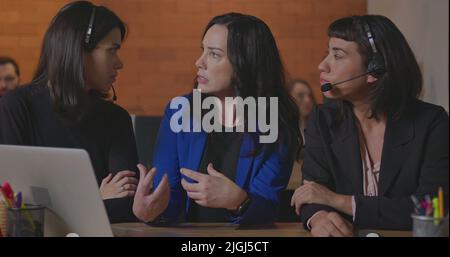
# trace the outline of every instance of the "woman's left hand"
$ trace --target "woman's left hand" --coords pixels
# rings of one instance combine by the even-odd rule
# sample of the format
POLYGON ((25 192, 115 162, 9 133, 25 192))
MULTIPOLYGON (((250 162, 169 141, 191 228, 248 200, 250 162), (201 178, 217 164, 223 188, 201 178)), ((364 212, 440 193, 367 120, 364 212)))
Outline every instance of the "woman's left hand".
POLYGON ((185 168, 180 169, 182 174, 198 182, 199 183, 190 183, 183 179, 182 179, 181 183, 183 187, 187 192, 188 197, 194 200, 198 204, 205 207, 216 208, 225 208, 229 210, 236 210, 247 197, 247 193, 223 174, 215 170, 212 164, 210 163, 207 168, 208 174, 204 174, 185 168))
POLYGON ((295 211, 297 215, 300 215, 300 210, 302 205, 315 203, 316 204, 321 204, 331 206, 337 193, 333 192, 326 187, 317 183, 310 181, 304 180, 304 185, 300 186, 294 193, 291 200, 291 206, 295 206, 295 211))

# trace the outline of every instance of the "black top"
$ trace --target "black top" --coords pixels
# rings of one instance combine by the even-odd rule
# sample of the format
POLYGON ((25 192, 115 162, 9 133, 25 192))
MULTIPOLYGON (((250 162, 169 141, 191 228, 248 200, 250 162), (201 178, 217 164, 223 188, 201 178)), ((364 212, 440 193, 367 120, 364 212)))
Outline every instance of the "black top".
MULTIPOLYGON (((131 170, 136 172, 137 156, 136 146, 130 116, 124 109, 97 96, 91 96, 92 107, 86 116, 78 122, 69 123, 60 118, 54 111, 48 88, 45 86, 31 85, 16 89, 0 99, 0 144, 39 146, 48 147, 81 148, 88 152, 96 175, 98 184, 111 172, 113 175, 122 170, 131 170)), ((132 212, 133 197, 110 199, 104 201, 107 212, 111 222, 138 221, 132 212)))
MULTIPOLYGON (((242 134, 235 132, 213 132, 209 133, 199 169, 199 172, 207 174, 207 167, 209 163, 213 164, 214 169, 220 172, 233 181, 235 180, 237 163, 239 157, 242 140, 242 134)), ((190 207, 187 217, 188 222, 229 222, 231 217, 230 212, 223 208, 211 208, 203 207, 195 203, 192 199, 190 207)), ((224 131, 223 126, 221 131, 224 131)))
MULTIPOLYGON (((355 123, 355 118, 350 107, 345 106, 343 121, 336 120, 340 112, 338 108, 331 103, 315 108, 309 119, 306 130, 306 148, 302 171, 303 178, 326 186, 338 194, 355 195, 356 211, 353 223, 358 226, 382 229, 412 229, 412 220, 410 216, 414 211, 413 203, 409 197, 413 194, 420 198, 425 194, 436 195, 439 186, 443 186, 446 204, 448 203, 449 177, 449 116, 442 107, 416 100, 408 108, 408 113, 397 119, 393 117, 387 117, 382 153, 378 187, 378 196, 363 196, 363 173, 358 133, 355 123)), ((305 204, 301 210, 301 220, 305 225, 310 217, 319 210, 334 211, 330 207, 317 204, 305 204)))

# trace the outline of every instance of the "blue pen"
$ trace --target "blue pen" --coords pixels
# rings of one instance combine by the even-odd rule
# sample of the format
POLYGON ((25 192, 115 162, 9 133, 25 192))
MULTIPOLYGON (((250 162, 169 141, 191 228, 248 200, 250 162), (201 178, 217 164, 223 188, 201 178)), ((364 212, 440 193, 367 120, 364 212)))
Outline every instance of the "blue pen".
POLYGON ((425 200, 429 203, 431 203, 431 198, 429 194, 426 194, 424 197, 425 200))
POLYGON ((17 208, 21 208, 22 200, 22 194, 23 193, 19 192, 17 194, 15 206, 17 208))

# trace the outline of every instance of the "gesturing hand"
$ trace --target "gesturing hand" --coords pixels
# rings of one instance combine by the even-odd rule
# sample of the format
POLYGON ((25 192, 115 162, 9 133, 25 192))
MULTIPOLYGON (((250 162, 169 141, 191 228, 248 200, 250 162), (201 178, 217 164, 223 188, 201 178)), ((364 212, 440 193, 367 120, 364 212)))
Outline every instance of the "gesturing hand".
POLYGON ((138 166, 140 173, 140 178, 139 182, 134 199, 133 208, 133 213, 141 220, 145 222, 149 222, 154 220, 157 217, 167 208, 170 198, 170 189, 167 174, 164 175, 161 181, 157 187, 153 192, 152 188, 153 180, 156 173, 156 168, 152 168, 151 170, 147 171, 145 167, 141 163, 138 166))
POLYGON ((181 183, 183 187, 187 192, 188 197, 194 200, 198 204, 205 207, 216 208, 225 208, 229 210, 236 210, 247 197, 247 193, 223 174, 215 170, 212 164, 210 163, 207 168, 208 174, 204 174, 185 168, 180 169, 182 174, 198 182, 199 183, 190 183, 183 179, 182 179, 181 183))
POLYGON ((311 229, 311 233, 313 236, 326 237, 330 237, 330 236, 334 237, 353 236, 353 225, 338 214, 339 213, 334 212, 320 211, 314 215, 311 219, 310 223, 311 229))

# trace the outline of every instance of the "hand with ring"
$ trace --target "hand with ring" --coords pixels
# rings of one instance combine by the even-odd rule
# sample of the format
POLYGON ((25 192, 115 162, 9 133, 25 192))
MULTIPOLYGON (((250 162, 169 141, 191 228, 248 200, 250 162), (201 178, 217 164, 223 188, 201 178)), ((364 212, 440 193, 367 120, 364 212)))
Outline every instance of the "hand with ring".
POLYGON ((138 182, 138 181, 135 177, 136 173, 128 170, 118 172, 114 177, 111 173, 103 179, 100 188, 101 195, 103 200, 115 198, 120 198, 132 196, 135 194, 138 182))

